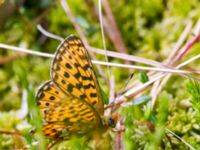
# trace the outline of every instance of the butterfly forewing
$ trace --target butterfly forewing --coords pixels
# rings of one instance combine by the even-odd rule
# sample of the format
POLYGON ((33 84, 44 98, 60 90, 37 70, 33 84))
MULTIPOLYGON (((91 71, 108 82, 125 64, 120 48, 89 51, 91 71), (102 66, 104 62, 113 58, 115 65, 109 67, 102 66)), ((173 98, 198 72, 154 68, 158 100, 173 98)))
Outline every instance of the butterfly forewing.
POLYGON ((70 94, 76 97, 85 101, 90 105, 95 108, 97 112, 101 115, 103 114, 103 104, 99 86, 94 72, 92 64, 86 49, 85 48, 82 42, 78 37, 74 36, 70 36, 64 40, 60 45, 57 50, 55 54, 54 61, 53 59, 52 66, 51 75, 52 79, 61 90, 65 93, 70 94))

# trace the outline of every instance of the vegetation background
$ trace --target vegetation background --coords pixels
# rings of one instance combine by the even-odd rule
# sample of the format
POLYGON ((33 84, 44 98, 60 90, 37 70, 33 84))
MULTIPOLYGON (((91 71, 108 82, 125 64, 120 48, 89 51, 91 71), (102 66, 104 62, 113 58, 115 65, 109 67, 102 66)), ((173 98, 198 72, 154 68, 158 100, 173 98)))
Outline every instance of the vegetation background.
MULTIPOLYGON (((194 42, 187 52, 182 55, 179 52, 189 45, 187 41, 199 34, 192 31, 199 31, 200 25, 199 21, 200 7, 200 1, 196 0, 124 0, 117 1, 112 0, 102 0, 102 15, 104 27, 106 47, 109 50, 150 59, 164 64, 172 68, 185 61, 200 54, 200 44, 194 42), (185 37, 177 49, 177 53, 172 54, 173 49, 177 46, 177 41, 180 41, 180 37, 185 37)), ((120 105, 117 111, 120 115, 121 123, 118 127, 124 127, 125 131, 112 132, 110 136, 110 141, 104 145, 111 145, 113 149, 122 149, 126 150, 141 149, 149 149, 153 150, 158 149, 200 149, 200 126, 199 113, 200 87, 197 82, 189 81, 187 76, 180 74, 174 74, 161 86, 161 90, 155 88, 155 84, 139 91, 128 97, 129 104, 120 105), (152 109, 150 100, 156 99, 155 104, 152 109)), ((91 47, 99 48, 103 49, 102 29, 99 20, 99 1, 95 0, 67 0, 68 12, 67 15, 60 1, 46 0, 35 1, 21 0, 0 0, 0 43, 30 49, 41 52, 49 53, 53 54, 60 42, 54 39, 48 38, 37 29, 38 23, 46 30, 62 37, 66 37, 72 33, 87 41, 91 47)), ((51 59, 29 54, 14 52, 0 47, 0 149, 18 149, 27 147, 31 149, 45 149, 45 145, 49 142, 41 134, 38 130, 34 135, 29 134, 31 129, 40 129, 41 127, 41 119, 38 114, 38 110, 35 99, 35 92, 41 83, 49 79, 50 64, 51 59), (28 104, 28 108, 26 108, 26 100, 28 104)), ((107 67, 102 66, 103 71, 106 78, 114 77, 115 95, 120 91, 124 90, 129 85, 133 85, 132 89, 138 87, 147 83, 153 79, 152 74, 147 71, 135 70, 126 68, 110 67, 110 73, 107 72, 107 67), (130 75, 134 72, 134 76, 129 80, 130 75)), ((54 149, 94 149, 85 137, 80 138, 72 137, 69 141, 65 141, 55 146, 54 149)), ((200 61, 198 59, 184 67, 184 70, 190 71, 190 78, 199 78, 200 61)), ((142 66, 148 66, 141 63, 109 57, 109 62, 142 66)), ((108 86, 96 70, 99 82, 106 95, 109 95, 110 91, 108 86)), ((104 55, 95 54, 98 60, 107 61, 104 55)), ((159 81, 157 86, 161 84, 163 80, 159 81)))

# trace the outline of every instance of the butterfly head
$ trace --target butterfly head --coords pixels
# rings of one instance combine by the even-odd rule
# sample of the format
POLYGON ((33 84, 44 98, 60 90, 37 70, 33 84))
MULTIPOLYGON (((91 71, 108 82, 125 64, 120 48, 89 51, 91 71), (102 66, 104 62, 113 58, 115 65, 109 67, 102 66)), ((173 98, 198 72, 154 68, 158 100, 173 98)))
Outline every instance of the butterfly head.
POLYGON ((116 125, 118 118, 118 114, 116 113, 108 117, 104 118, 104 125, 108 127, 109 128, 115 128, 116 126, 116 125))
POLYGON ((115 128, 116 124, 116 121, 111 117, 109 118, 108 119, 107 123, 109 127, 114 128, 115 128))

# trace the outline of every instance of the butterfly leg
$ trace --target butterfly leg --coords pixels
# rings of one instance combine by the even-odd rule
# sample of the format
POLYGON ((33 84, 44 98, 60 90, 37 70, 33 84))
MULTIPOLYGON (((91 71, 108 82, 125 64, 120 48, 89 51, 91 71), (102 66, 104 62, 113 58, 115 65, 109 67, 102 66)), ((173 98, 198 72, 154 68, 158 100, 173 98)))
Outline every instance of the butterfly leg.
POLYGON ((48 145, 46 150, 51 150, 51 148, 60 142, 62 141, 59 140, 57 140, 49 144, 48 145))

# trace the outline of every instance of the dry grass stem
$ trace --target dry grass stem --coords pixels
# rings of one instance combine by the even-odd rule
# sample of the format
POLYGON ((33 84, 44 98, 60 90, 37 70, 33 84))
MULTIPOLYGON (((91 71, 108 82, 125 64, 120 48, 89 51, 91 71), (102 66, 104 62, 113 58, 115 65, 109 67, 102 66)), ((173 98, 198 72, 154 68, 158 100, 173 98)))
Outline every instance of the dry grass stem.
MULTIPOLYGON (((160 68, 147 67, 141 66, 128 65, 113 63, 105 62, 94 60, 91 61, 95 64, 101 65, 112 66, 124 68, 135 69, 143 70, 147 70, 166 72, 179 73, 188 74, 191 72, 187 71, 174 69, 160 68)), ((22 48, 17 47, 4 44, 0 44, 0 48, 7 49, 8 49, 22 53, 25 53, 38 56, 53 58, 54 56, 54 54, 44 53, 42 52, 38 52, 33 50, 22 48)))

